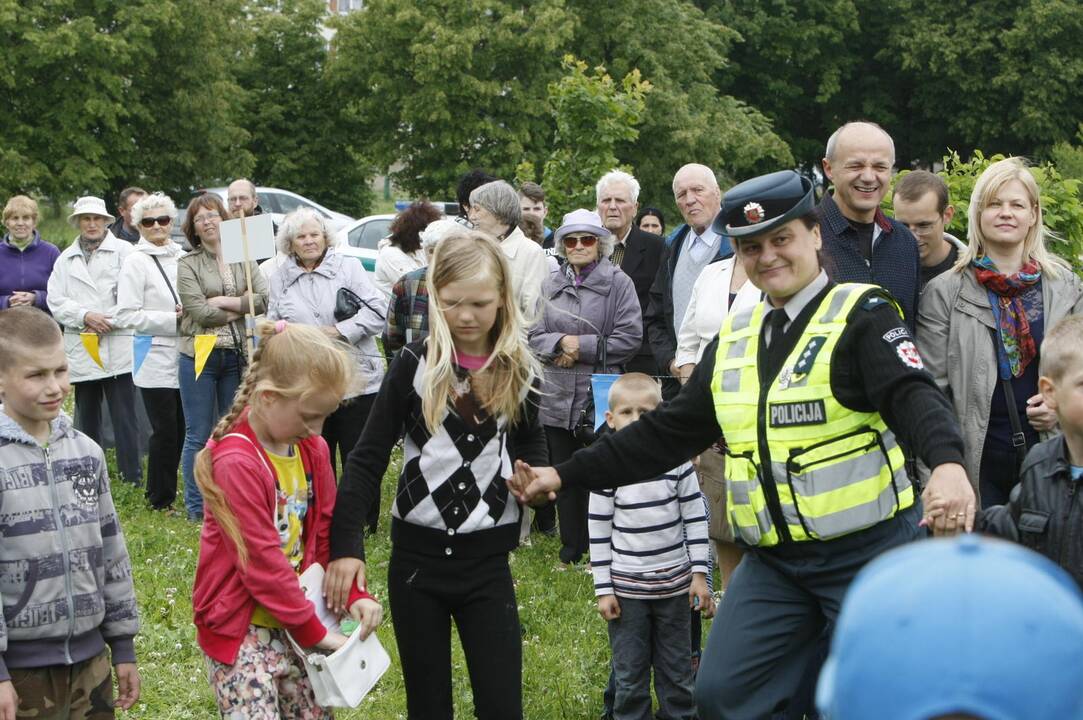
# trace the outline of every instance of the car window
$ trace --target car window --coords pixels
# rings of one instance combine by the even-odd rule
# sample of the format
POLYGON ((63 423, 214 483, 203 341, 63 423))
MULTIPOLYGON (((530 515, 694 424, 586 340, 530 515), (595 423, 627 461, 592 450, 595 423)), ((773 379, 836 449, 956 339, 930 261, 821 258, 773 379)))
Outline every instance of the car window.
POLYGON ((264 212, 271 213, 281 212, 278 209, 277 196, 274 194, 259 192, 257 194, 257 199, 258 205, 262 208, 264 212))
POLYGON ((388 235, 391 223, 390 219, 379 218, 360 225, 351 230, 348 235, 348 242, 353 247, 376 250, 379 240, 388 235))
POLYGON ((275 193, 273 194, 278 205, 278 212, 285 214, 292 212, 304 204, 299 198, 284 194, 275 193))

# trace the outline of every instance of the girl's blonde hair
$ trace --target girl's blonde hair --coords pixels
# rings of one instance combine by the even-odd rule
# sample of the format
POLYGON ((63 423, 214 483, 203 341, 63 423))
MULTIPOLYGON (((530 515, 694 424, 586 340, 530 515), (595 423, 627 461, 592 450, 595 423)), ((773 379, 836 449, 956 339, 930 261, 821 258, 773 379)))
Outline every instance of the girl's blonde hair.
POLYGON ((955 271, 963 271, 974 260, 986 254, 984 235, 981 228, 981 216, 983 211, 1007 183, 1017 179, 1025 188, 1036 213, 1036 221, 1023 241, 1023 263, 1032 260, 1040 264, 1043 272, 1055 278, 1068 267, 1066 263, 1047 249, 1045 240, 1057 238, 1055 234, 1044 226, 1043 215, 1038 184, 1024 158, 1008 158, 989 165, 977 180, 971 195, 968 210, 968 247, 960 256, 954 267, 955 271))
MULTIPOLYGON (((357 366, 342 344, 334 341, 315 327, 298 324, 286 324, 281 321, 277 324, 268 322, 261 323, 256 330, 260 340, 230 409, 214 428, 211 438, 216 443, 232 430, 257 393, 273 392, 287 398, 304 398, 315 392, 327 390, 343 397, 358 384, 357 366)), ((211 449, 205 447, 196 457, 194 475, 207 507, 226 536, 236 547, 242 568, 247 562, 248 554, 241 527, 222 488, 214 481, 211 449)))
POLYGON ((541 366, 528 347, 522 313, 513 295, 510 270, 501 248, 489 235, 476 230, 448 237, 437 246, 426 280, 429 299, 429 335, 427 339, 427 365, 422 396, 423 417, 430 432, 435 432, 442 422, 456 377, 454 340, 440 304, 439 290, 452 282, 482 280, 491 283, 498 293, 500 305, 490 334, 491 354, 478 375, 487 374, 489 392, 479 399, 489 414, 495 417, 503 416, 513 423, 520 419, 521 406, 534 380, 541 375, 541 366))

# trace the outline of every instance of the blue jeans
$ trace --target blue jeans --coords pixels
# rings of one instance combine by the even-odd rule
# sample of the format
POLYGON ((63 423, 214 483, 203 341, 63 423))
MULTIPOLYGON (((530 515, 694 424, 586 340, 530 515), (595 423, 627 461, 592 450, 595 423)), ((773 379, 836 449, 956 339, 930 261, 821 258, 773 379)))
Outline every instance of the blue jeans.
POLYGON ((608 623, 608 627, 616 689, 613 716, 615 720, 690 720, 696 715, 693 703, 693 682, 691 666, 690 617, 687 593, 672 598, 647 600, 620 597, 621 616, 608 623), (653 715, 650 688, 652 666, 654 671, 654 686, 659 705, 657 716, 653 715))
POLYGON ((195 376, 195 363, 193 358, 181 353, 179 357, 179 384, 185 422, 185 435, 181 458, 184 487, 184 501, 188 516, 203 518, 203 498, 195 482, 194 473, 195 456, 204 446, 218 421, 231 407, 241 379, 241 363, 237 351, 215 348, 210 354, 198 380, 195 376))

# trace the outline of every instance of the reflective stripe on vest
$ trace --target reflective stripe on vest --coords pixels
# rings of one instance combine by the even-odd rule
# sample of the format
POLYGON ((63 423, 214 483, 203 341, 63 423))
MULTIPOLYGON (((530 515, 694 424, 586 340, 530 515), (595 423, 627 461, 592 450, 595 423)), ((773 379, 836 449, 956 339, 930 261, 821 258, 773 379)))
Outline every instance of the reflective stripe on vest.
POLYGON ((772 520, 763 482, 774 482, 782 516, 793 541, 825 540, 865 529, 891 517, 914 503, 914 493, 905 469, 903 452, 878 413, 856 412, 838 403, 830 389, 831 359, 853 309, 878 287, 861 284, 843 284, 833 287, 823 299, 762 401, 757 364, 765 302, 728 317, 721 328, 711 389, 717 418, 729 448, 726 469, 728 507, 734 532, 747 544, 764 547, 777 544, 783 539, 772 520), (763 469, 757 419, 763 413, 770 467, 763 469))

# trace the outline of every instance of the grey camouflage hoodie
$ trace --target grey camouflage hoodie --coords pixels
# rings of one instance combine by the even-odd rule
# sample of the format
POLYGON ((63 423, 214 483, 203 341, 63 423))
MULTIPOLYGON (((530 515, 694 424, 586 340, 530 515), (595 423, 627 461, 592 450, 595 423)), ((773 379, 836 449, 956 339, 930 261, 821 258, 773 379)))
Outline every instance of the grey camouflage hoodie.
POLYGON ((133 638, 139 627, 130 561, 113 504, 104 454, 98 445, 75 428, 64 413, 52 422, 48 445, 43 447, 6 414, 0 412, 0 595, 4 614, 0 627, 0 681, 9 679, 8 667, 24 668, 74 664, 97 656, 108 642, 114 664, 135 661, 133 638))

